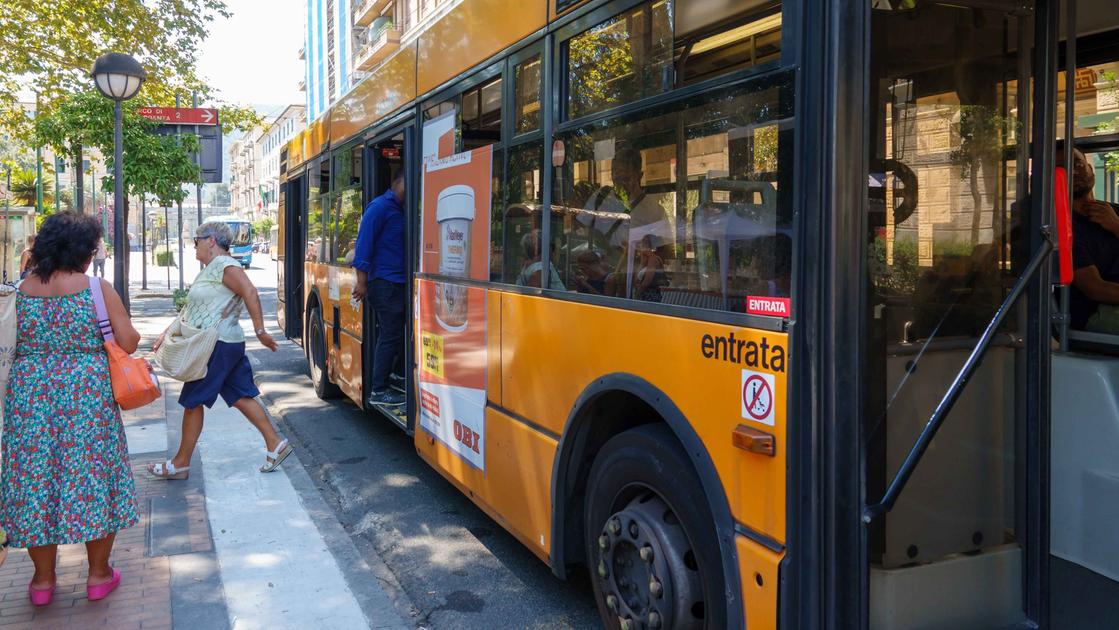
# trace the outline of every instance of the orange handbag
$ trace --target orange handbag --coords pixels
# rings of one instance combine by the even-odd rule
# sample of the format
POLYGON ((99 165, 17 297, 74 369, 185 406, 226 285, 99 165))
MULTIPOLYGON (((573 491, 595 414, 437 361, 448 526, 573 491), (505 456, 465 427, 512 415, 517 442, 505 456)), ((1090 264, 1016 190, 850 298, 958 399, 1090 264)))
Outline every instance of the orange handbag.
POLYGON ((90 276, 89 281, 94 300, 98 324, 105 340, 104 347, 107 353, 114 399, 121 408, 127 410, 141 407, 159 398, 161 394, 158 379, 150 363, 142 358, 129 356, 115 341, 105 305, 100 280, 90 276))

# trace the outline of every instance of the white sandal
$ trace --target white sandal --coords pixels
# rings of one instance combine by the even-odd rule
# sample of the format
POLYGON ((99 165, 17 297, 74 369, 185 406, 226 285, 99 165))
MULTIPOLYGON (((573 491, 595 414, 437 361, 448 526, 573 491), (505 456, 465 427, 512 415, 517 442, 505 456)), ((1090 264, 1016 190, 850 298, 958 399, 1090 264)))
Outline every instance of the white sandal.
POLYGON ((152 463, 147 463, 147 470, 153 477, 166 480, 186 480, 189 476, 189 466, 178 468, 169 459, 164 462, 152 463))
POLYGON ((266 452, 266 463, 259 468, 260 472, 265 473, 272 472, 278 468, 279 466, 294 450, 285 437, 276 447, 275 450, 266 452))

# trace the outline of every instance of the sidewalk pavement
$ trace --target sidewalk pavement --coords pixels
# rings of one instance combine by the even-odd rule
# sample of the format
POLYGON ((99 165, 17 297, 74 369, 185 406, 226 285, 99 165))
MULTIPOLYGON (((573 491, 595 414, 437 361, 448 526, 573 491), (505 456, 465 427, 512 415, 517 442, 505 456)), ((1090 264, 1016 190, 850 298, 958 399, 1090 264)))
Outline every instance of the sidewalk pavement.
MULTIPOLYGON (((170 296, 173 291, 179 288, 179 269, 182 268, 184 287, 192 283, 200 269, 200 263, 195 259, 193 244, 189 244, 180 263, 178 252, 174 251, 177 267, 160 267, 155 265, 153 255, 149 252, 146 257, 147 283, 144 289, 143 276, 143 260, 140 252, 131 252, 129 262, 129 290, 131 298, 161 297, 170 296)), ((113 256, 106 259, 104 277, 108 282, 113 283, 115 270, 113 256)))
MULTIPOLYGON (((181 413, 177 400, 181 384, 164 378, 164 397, 145 407, 123 413, 142 522, 118 534, 111 562, 122 574, 122 585, 104 601, 88 602, 84 589, 87 572, 83 545, 60 546, 57 592, 51 605, 37 609, 29 603, 26 588, 34 569, 25 551, 13 549, 0 573, 0 630, 58 628, 253 630, 258 628, 375 629, 405 630, 408 626, 314 486, 294 453, 275 474, 257 472, 264 459, 261 437, 242 416, 219 400, 206 414, 206 425, 186 481, 161 481, 148 476, 145 464, 163 459, 177 446, 181 413)), ((173 317, 168 298, 145 300, 132 319, 144 338, 141 354, 173 317)))

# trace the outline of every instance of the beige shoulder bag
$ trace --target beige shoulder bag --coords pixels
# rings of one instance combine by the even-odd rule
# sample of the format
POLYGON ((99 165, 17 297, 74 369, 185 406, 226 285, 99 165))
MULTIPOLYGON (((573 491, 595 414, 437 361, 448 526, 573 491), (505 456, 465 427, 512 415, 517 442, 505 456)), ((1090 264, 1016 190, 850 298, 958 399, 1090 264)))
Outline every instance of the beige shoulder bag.
POLYGON ((235 295, 223 310, 218 321, 203 329, 195 328, 182 322, 182 314, 176 318, 164 333, 163 341, 155 353, 155 363, 172 378, 184 382, 199 380, 206 377, 208 362, 218 340, 218 325, 231 316, 240 316, 241 298, 235 295))

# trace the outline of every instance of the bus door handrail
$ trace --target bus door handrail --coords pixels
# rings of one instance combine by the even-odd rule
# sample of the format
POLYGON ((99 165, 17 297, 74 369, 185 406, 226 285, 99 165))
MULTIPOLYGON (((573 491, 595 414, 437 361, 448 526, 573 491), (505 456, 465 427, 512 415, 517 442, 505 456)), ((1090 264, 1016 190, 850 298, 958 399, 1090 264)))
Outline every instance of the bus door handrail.
POLYGON ((1045 236, 1040 247, 997 310, 962 367, 934 411, 878 503, 864 507, 862 521, 868 525, 875 518, 891 511, 897 500, 938 431, 957 401, 963 390, 974 374, 1001 325, 1011 311, 1017 300, 1055 248, 1049 228, 1042 228, 1045 236))

